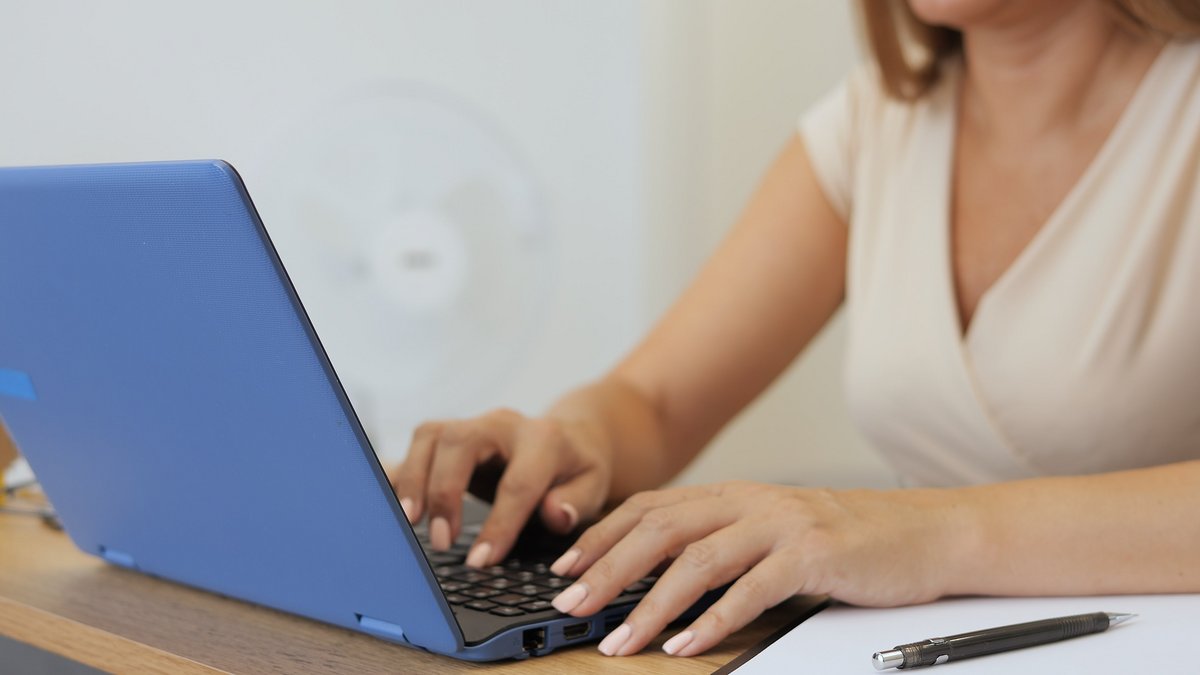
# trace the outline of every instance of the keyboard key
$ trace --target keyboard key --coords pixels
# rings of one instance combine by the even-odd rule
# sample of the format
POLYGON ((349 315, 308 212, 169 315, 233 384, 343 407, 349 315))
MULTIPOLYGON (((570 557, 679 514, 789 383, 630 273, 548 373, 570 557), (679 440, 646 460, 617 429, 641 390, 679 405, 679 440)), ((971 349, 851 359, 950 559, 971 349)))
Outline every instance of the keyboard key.
POLYGON ((456 593, 450 593, 445 596, 447 602, 453 605, 458 605, 470 602, 472 600, 470 597, 456 593))
POLYGON ((508 574, 507 577, 525 583, 533 581, 538 575, 531 571, 527 570, 524 570, 508 574))
POLYGON ((642 593, 646 591, 650 588, 650 585, 644 582, 640 581, 631 585, 624 590, 624 592, 629 594, 642 593))
POLYGON ((489 598, 491 601, 501 605, 512 606, 520 605, 529 602, 529 597, 522 595, 511 593, 497 595, 489 598))
POLYGON ((466 572, 468 569, 461 565, 438 565, 433 568, 435 576, 442 577, 447 577, 466 572))
POLYGON ((537 600, 535 601, 520 605, 521 608, 529 612, 536 612, 545 611, 553 608, 550 602, 546 600, 537 600))
POLYGON ((488 588, 472 588, 462 592, 463 595, 478 599, 486 599, 501 594, 501 591, 488 588))
POLYGON ((495 603, 490 602, 486 600, 472 600, 463 606, 480 611, 488 611, 497 607, 495 603))
POLYGON ((462 563, 463 559, 460 555, 448 552, 432 552, 427 554, 430 562, 435 565, 454 565, 462 563))
POLYGON ((525 611, 519 608, 510 606, 501 606, 490 610, 491 613, 496 615, 508 617, 523 615, 525 611))
POLYGON ((450 577, 456 580, 472 583, 477 583, 485 581, 492 578, 491 575, 477 571, 467 571, 459 574, 455 574, 450 577))
POLYGON ((440 586, 443 591, 447 593, 457 593, 471 587, 471 585, 465 582, 455 581, 445 581, 440 583, 440 586))
POLYGON ((528 596, 535 596, 545 591, 544 587, 533 584, 523 584, 523 585, 511 587, 508 590, 512 592, 528 596))
POLYGON ((501 576, 508 573, 508 569, 500 565, 495 565, 482 569, 487 573, 497 576, 501 576))
POLYGON ((559 591, 555 590, 541 593, 535 597, 541 600, 551 601, 561 592, 559 591))
POLYGON ((496 578, 489 581, 485 582, 486 586, 499 590, 504 590, 512 586, 517 585, 518 582, 502 578, 496 578))
POLYGON ((559 577, 543 577, 535 580, 535 583, 553 589, 562 589, 570 585, 573 581, 570 579, 559 577))

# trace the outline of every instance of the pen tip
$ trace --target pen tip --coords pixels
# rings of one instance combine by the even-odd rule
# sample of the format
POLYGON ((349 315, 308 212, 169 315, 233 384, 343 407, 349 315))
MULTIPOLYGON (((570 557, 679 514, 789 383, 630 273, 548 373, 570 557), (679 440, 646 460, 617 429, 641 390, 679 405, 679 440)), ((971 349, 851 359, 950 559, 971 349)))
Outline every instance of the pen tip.
POLYGON ((1137 614, 1129 613, 1113 613, 1109 612, 1107 614, 1109 618, 1109 627, 1115 625, 1137 616, 1137 614))

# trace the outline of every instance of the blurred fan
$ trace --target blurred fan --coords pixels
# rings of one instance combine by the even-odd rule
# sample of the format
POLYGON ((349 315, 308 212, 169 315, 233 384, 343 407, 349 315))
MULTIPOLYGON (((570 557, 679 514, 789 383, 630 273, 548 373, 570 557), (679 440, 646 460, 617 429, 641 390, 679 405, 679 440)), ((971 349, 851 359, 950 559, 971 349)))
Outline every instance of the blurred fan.
POLYGON ((416 87, 351 98, 316 114, 275 140, 262 173, 266 183, 254 191, 270 232, 307 309, 378 451, 395 459, 404 452, 411 429, 426 417, 468 413, 493 403, 497 383, 517 372, 528 339, 544 321, 545 296, 552 285, 552 254, 543 206, 529 171, 477 112, 447 95, 416 87))

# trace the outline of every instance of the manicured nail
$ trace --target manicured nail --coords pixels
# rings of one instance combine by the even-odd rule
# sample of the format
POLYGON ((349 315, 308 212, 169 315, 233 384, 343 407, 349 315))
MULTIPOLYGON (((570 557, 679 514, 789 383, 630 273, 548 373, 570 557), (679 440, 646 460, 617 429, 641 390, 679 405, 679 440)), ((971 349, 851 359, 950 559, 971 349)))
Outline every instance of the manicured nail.
POLYGON ((568 520, 568 530, 573 530, 579 521, 579 514, 575 507, 568 503, 562 503, 561 508, 568 520))
POLYGON ((432 548, 438 551, 444 551, 450 548, 452 541, 449 524, 446 518, 438 516, 432 519, 429 529, 430 537, 430 541, 432 548))
POLYGON ((607 656, 611 656, 615 655, 631 636, 632 629, 629 624, 623 623, 615 630, 603 639, 599 645, 598 650, 607 656))
POLYGON ((670 655, 674 655, 689 644, 691 643, 695 636, 694 632, 690 630, 685 630, 665 642, 662 647, 663 651, 670 655))
POLYGON ((550 567, 550 571, 557 576, 566 576, 578 561, 581 555, 580 549, 576 548, 571 548, 553 563, 550 567))
POLYGON ((487 542, 482 542, 474 545, 470 551, 465 561, 466 566, 478 568, 487 565, 491 555, 492 549, 492 545, 487 542))
POLYGON ((575 583, 570 586, 561 593, 555 597, 551 604, 559 611, 563 613, 568 613, 584 601, 588 594, 588 589, 585 583, 575 583))
POLYGON ((410 524, 414 522, 415 510, 414 511, 415 506, 413 500, 407 497, 400 499, 400 504, 410 524))

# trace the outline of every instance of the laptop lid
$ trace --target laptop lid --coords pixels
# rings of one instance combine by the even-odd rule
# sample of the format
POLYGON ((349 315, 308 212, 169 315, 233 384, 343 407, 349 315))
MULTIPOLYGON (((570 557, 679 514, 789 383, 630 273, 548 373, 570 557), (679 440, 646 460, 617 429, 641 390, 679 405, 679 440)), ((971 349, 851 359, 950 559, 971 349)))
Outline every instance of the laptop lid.
POLYGON ((238 598, 445 653, 461 650, 463 639, 372 450, 234 169, 221 161, 0 169, 0 417, 46 489, 77 547, 116 564, 238 598))

